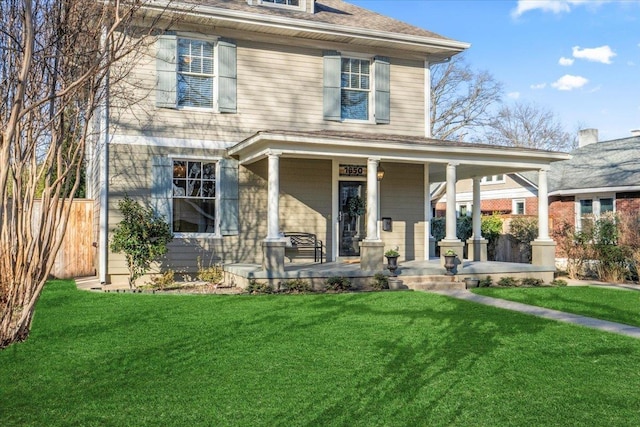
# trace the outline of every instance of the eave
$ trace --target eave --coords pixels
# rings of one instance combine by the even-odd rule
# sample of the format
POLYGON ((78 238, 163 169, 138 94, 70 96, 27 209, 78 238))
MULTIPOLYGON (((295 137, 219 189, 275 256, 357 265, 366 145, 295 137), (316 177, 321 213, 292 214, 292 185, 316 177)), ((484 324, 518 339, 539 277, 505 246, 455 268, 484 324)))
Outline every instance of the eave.
POLYGON ((271 153, 277 153, 283 157, 327 159, 356 159, 377 158, 382 162, 417 163, 430 164, 429 174, 432 182, 444 181, 446 177, 446 165, 452 163, 457 165, 457 178, 461 179, 521 171, 548 169, 551 162, 570 159, 570 154, 529 149, 497 147, 478 144, 462 143, 424 138, 370 134, 340 134, 321 132, 261 131, 228 149, 228 154, 235 157, 243 164, 248 164, 262 160, 271 153))
POLYGON ((374 47, 386 49, 397 49, 418 54, 423 58, 432 61, 436 61, 448 58, 469 48, 471 44, 444 38, 428 37, 368 29, 314 21, 307 21, 290 17, 254 13, 209 6, 200 6, 196 8, 192 5, 162 0, 152 0, 144 5, 145 11, 157 16, 167 14, 180 16, 187 22, 248 32, 252 32, 289 37, 335 43, 344 45, 374 47))

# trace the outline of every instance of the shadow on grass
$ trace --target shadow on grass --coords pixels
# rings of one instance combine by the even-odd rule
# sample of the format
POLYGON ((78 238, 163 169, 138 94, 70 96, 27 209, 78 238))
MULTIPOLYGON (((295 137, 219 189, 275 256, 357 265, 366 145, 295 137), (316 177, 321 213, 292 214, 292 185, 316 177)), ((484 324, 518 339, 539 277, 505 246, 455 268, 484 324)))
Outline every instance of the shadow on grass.
MULTIPOLYGON (((524 399, 545 398, 556 390, 548 387, 548 375, 562 376, 569 369, 564 387, 574 380, 572 366, 583 359, 598 378, 609 378, 608 371, 600 372, 587 358, 610 361, 622 358, 637 362, 639 349, 621 338, 609 338, 603 344, 580 338, 577 344, 560 342, 556 338, 572 327, 437 295, 414 292, 256 296, 100 294, 76 291, 63 282, 47 287, 36 313, 33 339, 0 354, 0 413, 11 414, 6 425, 159 425, 492 425, 555 421, 555 417, 539 418, 535 407, 530 414, 518 395, 525 391, 524 399), (540 363, 539 358, 561 361, 574 356, 568 365, 540 363), (485 411, 497 415, 479 422, 473 417, 485 411)), ((562 394, 551 398, 554 404, 581 405, 562 394)), ((582 410, 571 411, 586 418, 603 413, 582 410)), ((596 337, 595 331, 580 332, 581 336, 596 337)), ((578 390, 592 389, 593 384, 577 385, 578 390)), ((628 389, 640 384, 630 380, 628 389)))

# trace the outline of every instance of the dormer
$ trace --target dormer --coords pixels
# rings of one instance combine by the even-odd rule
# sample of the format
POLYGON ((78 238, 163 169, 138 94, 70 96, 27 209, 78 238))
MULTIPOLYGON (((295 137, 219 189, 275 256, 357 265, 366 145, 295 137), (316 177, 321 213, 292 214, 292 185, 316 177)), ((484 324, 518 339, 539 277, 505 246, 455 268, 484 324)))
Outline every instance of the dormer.
POLYGON ((249 5, 268 7, 276 8, 284 10, 300 11, 310 13, 315 13, 315 0, 246 0, 249 5))

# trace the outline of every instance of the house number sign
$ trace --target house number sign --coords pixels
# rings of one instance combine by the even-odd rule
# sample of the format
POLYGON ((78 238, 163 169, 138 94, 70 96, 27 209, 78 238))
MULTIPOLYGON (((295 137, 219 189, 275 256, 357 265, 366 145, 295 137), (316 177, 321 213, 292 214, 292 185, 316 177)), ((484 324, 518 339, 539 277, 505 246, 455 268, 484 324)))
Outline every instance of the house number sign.
POLYGON ((367 171, 367 167, 363 165, 342 165, 342 163, 339 167, 339 175, 343 177, 366 177, 367 171))

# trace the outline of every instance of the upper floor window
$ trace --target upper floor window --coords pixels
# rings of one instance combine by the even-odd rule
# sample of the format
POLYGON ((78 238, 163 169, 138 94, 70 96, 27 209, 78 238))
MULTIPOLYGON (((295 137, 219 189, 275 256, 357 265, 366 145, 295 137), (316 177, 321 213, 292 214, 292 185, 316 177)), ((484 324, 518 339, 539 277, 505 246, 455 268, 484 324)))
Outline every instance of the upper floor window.
POLYGON ((253 5, 260 5, 273 7, 277 7, 289 9, 302 11, 306 10, 306 1, 312 1, 310 0, 247 0, 248 4, 253 5))
POLYGON ((269 3, 285 5, 292 6, 300 6, 300 1, 298 0, 262 0, 263 3, 269 3))
POLYGON ((341 119, 369 120, 369 113, 371 73, 370 60, 347 58, 342 58, 341 65, 341 119))
POLYGON ((179 38, 178 41, 177 102, 178 106, 187 107, 214 108, 214 43, 200 40, 179 38))
POLYGON ((503 183, 505 182, 505 178, 503 174, 499 174, 501 175, 497 175, 487 176, 483 177, 481 181, 482 184, 492 184, 503 183))
POLYGON ((353 120, 374 122, 380 124, 390 124, 390 66, 389 59, 384 57, 364 58, 343 57, 339 52, 329 51, 324 53, 324 62, 323 115, 325 120, 338 121, 353 120))
POLYGON ((236 94, 237 90, 236 47, 234 42, 220 39, 216 40, 192 37, 179 37, 174 34, 164 34, 158 38, 156 46, 157 51, 156 69, 157 73, 156 106, 164 108, 199 108, 216 110, 223 113, 235 113, 237 108, 236 94))

